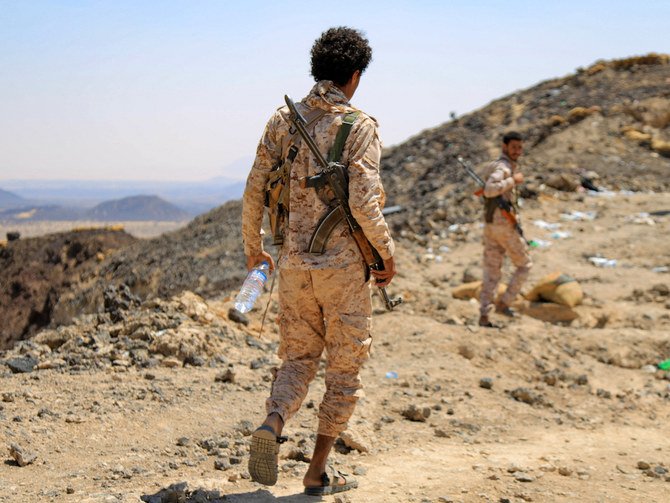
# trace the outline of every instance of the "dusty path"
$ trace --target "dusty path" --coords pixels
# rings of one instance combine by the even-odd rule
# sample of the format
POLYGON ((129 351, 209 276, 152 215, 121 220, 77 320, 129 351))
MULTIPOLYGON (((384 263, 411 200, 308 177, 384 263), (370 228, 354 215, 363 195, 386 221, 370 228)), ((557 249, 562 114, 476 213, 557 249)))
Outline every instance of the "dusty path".
MULTIPOLYGON (((557 268, 580 279, 588 298, 572 326, 557 326, 527 317, 508 322, 502 330, 475 327, 477 302, 453 300, 450 293, 468 266, 476 270, 480 251, 476 224, 462 239, 451 235, 431 247, 406 244, 400 255, 401 274, 391 291, 405 295, 406 303, 397 312, 375 316, 373 357, 364 370, 365 394, 350 425, 356 449, 340 445, 334 459, 344 471, 358 474, 360 489, 326 501, 379 502, 522 502, 666 502, 670 486, 670 392, 668 375, 644 367, 670 357, 670 301, 648 293, 654 284, 668 284, 668 274, 652 272, 652 268, 669 264, 668 216, 653 217, 654 224, 626 221, 631 215, 670 208, 668 194, 544 202, 527 208, 526 228, 531 237, 548 237, 530 223, 572 209, 599 211, 595 221, 562 223, 575 236, 535 252, 534 280, 557 268), (601 270, 584 257, 597 252, 618 260, 617 268, 601 270), (491 390, 479 386, 481 378, 491 378, 491 390), (631 297, 636 288, 645 295, 631 297)), ((318 377, 305 406, 285 429, 291 440, 282 447, 280 483, 269 489, 250 482, 246 471, 249 431, 262 417, 262 404, 269 388, 269 370, 278 362, 269 348, 244 345, 226 350, 227 363, 171 368, 106 367, 99 371, 56 369, 14 375, 0 366, 0 448, 6 453, 0 466, 0 502, 135 502, 156 495, 174 483, 187 482, 192 501, 319 501, 301 494, 301 481, 316 422, 314 411, 324 387, 318 377), (19 468, 7 453, 12 443, 38 455, 33 463, 19 468), (234 368, 235 382, 219 382, 225 368, 234 368)), ((235 329, 255 337, 261 313, 254 312, 251 327, 235 329)), ((226 313, 229 299, 210 301, 213 312, 226 313)), ((271 343, 278 337, 272 326, 262 339, 271 343)))

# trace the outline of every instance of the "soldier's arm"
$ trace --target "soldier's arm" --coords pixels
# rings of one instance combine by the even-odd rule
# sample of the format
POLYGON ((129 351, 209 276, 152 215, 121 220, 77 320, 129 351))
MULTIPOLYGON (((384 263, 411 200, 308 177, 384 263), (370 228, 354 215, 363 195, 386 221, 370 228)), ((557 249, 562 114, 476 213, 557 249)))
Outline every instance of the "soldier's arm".
POLYGON ((382 212, 385 199, 385 195, 381 181, 380 174, 381 143, 377 133, 377 127, 373 119, 366 117, 362 117, 355 124, 344 148, 349 152, 347 157, 349 178, 349 205, 353 216, 361 227, 367 238, 385 261, 394 256, 395 246, 382 212))
POLYGON ((270 170, 279 160, 281 153, 277 151, 280 144, 276 136, 277 125, 281 118, 276 112, 268 122, 258 145, 255 159, 247 179, 243 198, 242 221, 242 236, 244 244, 244 252, 247 257, 260 256, 263 251, 261 228, 263 218, 265 190, 270 170))
POLYGON ((502 162, 497 162, 490 175, 486 178, 484 190, 484 196, 488 198, 499 196, 514 187, 515 183, 514 179, 510 176, 508 176, 508 170, 502 162))

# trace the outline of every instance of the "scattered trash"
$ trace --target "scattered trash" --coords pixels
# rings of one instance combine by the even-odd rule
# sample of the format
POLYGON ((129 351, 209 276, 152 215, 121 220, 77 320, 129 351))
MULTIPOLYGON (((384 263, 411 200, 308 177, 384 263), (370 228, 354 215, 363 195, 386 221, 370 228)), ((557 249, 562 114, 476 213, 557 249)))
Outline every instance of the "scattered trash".
POLYGON ((564 239, 572 237, 572 233, 565 231, 555 231, 549 236, 553 239, 564 239))
POLYGON ((658 363, 658 368, 665 371, 670 370, 670 359, 658 363))
POLYGON ((545 240, 539 239, 534 239, 530 241, 529 242, 529 246, 532 248, 539 248, 537 249, 547 248, 551 246, 551 242, 545 240))
POLYGON ((573 211, 569 213, 562 213, 560 216, 562 220, 571 221, 589 221, 593 220, 598 216, 596 211, 583 212, 579 211, 573 211))
POLYGON ((657 273, 666 273, 670 271, 670 267, 666 266, 658 266, 652 268, 651 271, 657 273))
POLYGON ((551 231, 559 229, 561 225, 560 223, 551 223, 541 220, 536 220, 532 222, 536 226, 542 229, 551 231))
POLYGON ((398 373, 394 371, 388 371, 387 373, 386 371, 385 377, 390 379, 394 379, 398 378, 398 373))
POLYGON ((629 223, 650 225, 652 226, 656 224, 655 220, 650 216, 650 213, 645 212, 642 212, 629 216, 625 218, 625 222, 629 223))
POLYGON ((612 268, 616 267, 617 263, 617 259, 606 259, 608 258, 593 256, 595 257, 589 257, 588 260, 597 267, 612 268))

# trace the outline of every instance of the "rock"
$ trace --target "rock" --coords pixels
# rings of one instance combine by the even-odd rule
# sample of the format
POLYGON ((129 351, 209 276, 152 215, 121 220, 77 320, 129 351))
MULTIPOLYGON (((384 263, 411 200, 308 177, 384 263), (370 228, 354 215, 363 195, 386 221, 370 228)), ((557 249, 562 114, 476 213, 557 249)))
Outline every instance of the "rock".
POLYGON ((242 420, 235 426, 235 430, 244 436, 250 436, 256 428, 252 422, 248 420, 242 420))
POLYGON ((572 471, 570 468, 566 467, 559 467, 558 472, 561 475, 566 477, 572 475, 572 471))
POLYGON ((637 464, 637 468, 641 470, 647 470, 651 468, 651 466, 648 462, 644 461, 639 461, 637 464))
POLYGON ((493 385, 493 379, 489 377, 485 377, 480 379, 479 383, 479 387, 486 389, 492 389, 493 385))
POLYGON ((458 348, 458 353, 463 357, 469 360, 472 360, 475 356, 475 351, 472 346, 468 345, 460 345, 458 348))
POLYGON ((17 444, 14 443, 10 445, 9 454, 13 458, 20 467, 23 467, 33 463, 36 459, 38 455, 33 452, 25 450, 17 444))
POLYGON ((406 409, 402 411, 402 416, 411 421, 420 422, 425 422, 430 415, 431 411, 429 407, 419 408, 413 404, 410 404, 406 409))
POLYGON ((225 471, 231 469, 232 465, 227 458, 220 458, 215 460, 214 464, 214 468, 217 470, 225 471))
POLYGON ((20 239, 20 232, 16 231, 11 231, 6 233, 6 237, 8 242, 16 241, 20 239))
POLYGON ((230 308, 228 312, 228 318, 232 321, 247 326, 249 325, 249 321, 248 317, 244 314, 239 312, 236 308, 230 308))
POLYGON ((125 320, 126 316, 126 311, 139 306, 141 302, 137 296, 133 295, 129 288, 125 283, 117 287, 113 285, 109 285, 104 289, 103 296, 104 308, 105 312, 109 313, 113 322, 117 322, 125 320))
POLYGON ((230 383, 235 383, 235 379, 236 375, 232 368, 229 368, 224 371, 220 373, 215 376, 215 382, 230 383))
POLYGON ((14 373, 29 373, 33 371, 35 367, 38 363, 38 360, 32 357, 28 356, 12 358, 4 362, 10 369, 14 373))
POLYGON ((472 267, 467 267, 463 273, 462 279, 462 283, 467 284, 467 283, 480 282, 481 280, 481 273, 476 269, 472 267))
POLYGON ((532 482, 536 479, 535 478, 528 474, 524 472, 518 471, 520 472, 515 472, 514 475, 515 480, 516 480, 520 482, 532 482))
POLYGON ((365 439, 361 433, 352 429, 348 429, 341 433, 340 434, 340 438, 343 442, 345 446, 349 447, 351 449, 356 450, 362 453, 370 452, 371 446, 369 441, 365 439))
POLYGON ((531 405, 542 403, 543 401, 542 397, 527 388, 523 387, 519 387, 511 391, 510 394, 515 400, 531 405))

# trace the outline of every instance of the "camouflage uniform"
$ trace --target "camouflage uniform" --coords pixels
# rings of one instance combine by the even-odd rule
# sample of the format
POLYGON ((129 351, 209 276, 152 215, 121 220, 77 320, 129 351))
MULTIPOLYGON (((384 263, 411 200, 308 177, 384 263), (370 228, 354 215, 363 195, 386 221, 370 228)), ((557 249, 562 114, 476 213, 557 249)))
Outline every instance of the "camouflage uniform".
MULTIPOLYGON (((505 253, 507 253, 516 268, 505 293, 499 302, 507 306, 513 303, 529 273, 532 264, 525 241, 497 207, 493 214, 493 222, 484 224, 483 239, 484 250, 483 255, 483 280, 480 298, 480 316, 488 316, 493 309, 498 284, 501 278, 501 270, 505 253)), ((512 177, 516 170, 516 164, 503 153, 500 158, 489 165, 484 176, 485 181, 484 196, 490 198, 500 195, 511 203, 516 212, 517 195, 515 182, 512 177)))
MULTIPOLYGON (((282 247, 279 254, 280 341, 279 356, 283 361, 266 404, 267 414, 278 412, 286 422, 298 410, 315 375, 322 352, 327 350, 326 391, 319 410, 319 435, 336 436, 344 430, 354 408, 360 387, 359 370, 369 353, 371 313, 370 286, 365 280, 363 262, 359 251, 344 222, 335 228, 322 255, 314 255, 307 252, 314 229, 328 208, 313 188, 300 188, 300 178, 317 174, 320 168, 308 148, 297 136, 292 142, 300 148, 292 165, 290 180, 290 213, 282 247)), ((385 197, 379 174, 381 150, 376 121, 360 112, 346 141, 341 160, 348 168, 350 209, 367 237, 384 260, 393 256, 394 244, 381 211, 385 197)), ((257 255, 263 250, 260 232, 263 215, 264 192, 270 170, 286 155, 287 146, 286 138, 290 136, 287 107, 281 107, 270 119, 259 143, 255 161, 248 178, 243 200, 242 230, 246 256, 257 255)), ((343 93, 331 81, 319 81, 298 106, 303 115, 316 107, 326 113, 307 128, 324 156, 331 147, 345 115, 354 111, 343 93)))

